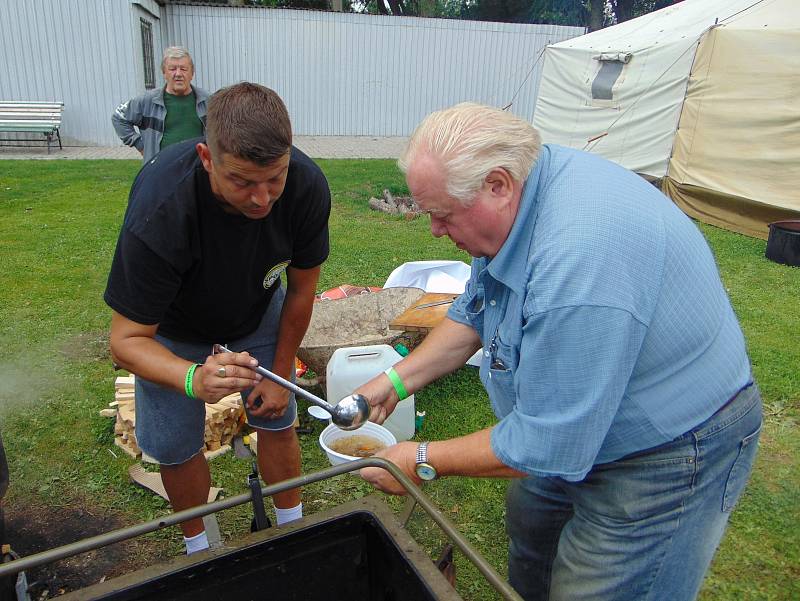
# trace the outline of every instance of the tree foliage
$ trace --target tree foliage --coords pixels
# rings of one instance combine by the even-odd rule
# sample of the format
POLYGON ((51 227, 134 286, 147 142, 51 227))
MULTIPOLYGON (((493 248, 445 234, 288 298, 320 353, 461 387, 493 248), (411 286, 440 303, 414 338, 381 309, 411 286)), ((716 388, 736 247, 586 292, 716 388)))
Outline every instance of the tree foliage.
MULTIPOLYGON (((342 0, 342 7, 345 12, 354 12, 385 15, 433 17, 518 23, 530 23, 581 26, 594 30, 617 23, 675 4, 680 0, 342 0)), ((334 6, 332 0, 209 0, 217 2, 244 5, 257 5, 278 8, 329 10, 334 6)))

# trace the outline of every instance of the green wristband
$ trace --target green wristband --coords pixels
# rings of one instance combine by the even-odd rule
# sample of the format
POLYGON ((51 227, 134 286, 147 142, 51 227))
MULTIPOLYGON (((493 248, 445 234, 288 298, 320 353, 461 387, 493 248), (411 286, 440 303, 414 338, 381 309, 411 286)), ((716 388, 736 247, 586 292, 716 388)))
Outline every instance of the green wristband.
POLYGON ((196 368, 203 365, 195 363, 190 366, 186 374, 185 379, 185 392, 188 397, 192 399, 196 398, 194 394, 193 387, 193 378, 196 368))
POLYGON ((398 395, 400 401, 404 400, 410 396, 407 391, 402 380, 399 375, 393 367, 390 367, 384 372, 389 378, 394 388, 398 395))

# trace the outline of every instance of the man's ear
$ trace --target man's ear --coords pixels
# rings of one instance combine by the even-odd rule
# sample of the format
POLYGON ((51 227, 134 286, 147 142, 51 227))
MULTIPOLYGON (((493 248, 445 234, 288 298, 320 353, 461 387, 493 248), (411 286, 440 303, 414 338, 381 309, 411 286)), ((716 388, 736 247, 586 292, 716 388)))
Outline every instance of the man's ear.
POLYGON ((498 197, 505 197, 513 195, 513 179, 508 171, 500 166, 491 170, 484 180, 484 185, 487 186, 493 196, 498 197))
POLYGON ((212 173, 213 167, 211 152, 207 144, 203 143, 198 143, 196 146, 196 150, 205 170, 209 173, 212 173))

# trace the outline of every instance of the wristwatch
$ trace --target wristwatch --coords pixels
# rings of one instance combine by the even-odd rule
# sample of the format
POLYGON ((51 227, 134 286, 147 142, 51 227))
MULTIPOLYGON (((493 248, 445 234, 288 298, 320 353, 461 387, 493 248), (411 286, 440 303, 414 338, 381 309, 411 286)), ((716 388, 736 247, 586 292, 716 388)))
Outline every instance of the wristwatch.
POLYGON ((416 466, 415 470, 418 477, 424 481, 430 481, 437 478, 437 471, 428 461, 427 451, 429 443, 428 441, 419 444, 416 455, 416 466))

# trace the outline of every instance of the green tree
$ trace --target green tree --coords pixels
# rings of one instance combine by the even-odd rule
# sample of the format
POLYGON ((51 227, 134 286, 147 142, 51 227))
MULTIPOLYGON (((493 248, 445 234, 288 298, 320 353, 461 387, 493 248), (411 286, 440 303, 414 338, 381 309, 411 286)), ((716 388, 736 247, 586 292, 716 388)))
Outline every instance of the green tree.
POLYGON ((609 0, 609 4, 614 17, 614 23, 620 23, 628 20, 666 7, 677 3, 680 0, 609 0))
MULTIPOLYGON (((617 23, 675 4, 680 0, 343 0, 343 11, 387 15, 432 17, 519 23, 536 23, 587 27, 591 31, 617 23)), ((332 8, 332 0, 206 0, 224 4, 255 5, 284 8, 328 10, 332 8)))
POLYGON ((471 19, 516 23, 539 23, 563 25, 586 25, 588 21, 588 11, 586 3, 581 0, 484 0, 470 3, 462 13, 463 17, 471 19))

